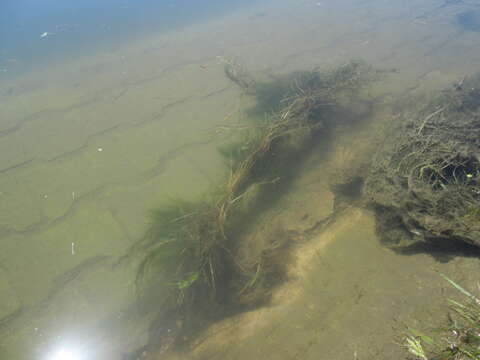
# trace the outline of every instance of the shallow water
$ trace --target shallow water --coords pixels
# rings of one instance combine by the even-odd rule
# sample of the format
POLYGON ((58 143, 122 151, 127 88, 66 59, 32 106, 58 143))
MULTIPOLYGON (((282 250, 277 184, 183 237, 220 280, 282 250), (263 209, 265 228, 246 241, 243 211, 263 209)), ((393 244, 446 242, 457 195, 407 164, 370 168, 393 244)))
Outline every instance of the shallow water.
MULTIPOLYGON (((207 16, 189 22, 192 13, 179 20, 169 27, 147 26, 123 41, 108 37, 95 44, 95 31, 74 46, 74 37, 66 36, 48 56, 39 51, 37 63, 27 57, 26 48, 3 46, 0 97, 0 348, 2 359, 54 359, 54 354, 62 349, 83 354, 81 359, 116 359, 139 348, 147 342, 149 317, 141 317, 135 304, 134 267, 122 258, 145 231, 150 210, 169 197, 195 198, 220 183, 228 173, 216 148, 229 134, 216 134, 214 127, 242 122, 251 100, 225 79, 222 58, 238 57, 253 74, 261 76, 320 66, 328 68, 357 58, 392 72, 371 90, 376 100, 370 121, 339 131, 329 152, 312 152, 295 181, 265 217, 291 228, 306 227, 331 215, 336 203, 329 184, 339 171, 354 171, 356 160, 371 156, 384 121, 392 116, 388 104, 399 96, 437 89, 478 70, 480 51, 478 33, 458 24, 463 15, 478 8, 466 1, 413 0, 395 3, 376 0, 312 1, 277 0, 254 3, 220 11, 204 9, 207 16)), ((323 231, 296 250, 291 277, 275 294, 272 305, 214 324, 186 351, 169 355, 173 358, 359 359, 364 358, 389 359, 403 355, 397 344, 405 323, 414 325, 438 316, 449 290, 433 270, 442 271, 468 287, 476 282, 477 258, 451 255, 448 261, 427 253, 400 255, 383 248, 376 237, 372 214, 353 203, 339 213, 323 231)), ((34 29, 38 46, 57 35, 40 37, 46 30, 34 29)), ((149 353, 152 359, 166 355, 149 353)))

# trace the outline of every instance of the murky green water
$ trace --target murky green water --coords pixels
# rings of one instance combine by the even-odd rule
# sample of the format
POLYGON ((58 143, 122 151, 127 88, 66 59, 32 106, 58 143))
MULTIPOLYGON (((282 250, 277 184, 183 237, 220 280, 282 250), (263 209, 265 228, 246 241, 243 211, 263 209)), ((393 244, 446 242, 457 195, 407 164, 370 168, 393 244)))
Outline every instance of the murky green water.
MULTIPOLYGON (((402 94, 415 94, 438 88, 480 69, 480 38, 475 26, 477 6, 474 2, 421 0, 390 2, 375 0, 309 1, 276 0, 241 9, 170 32, 152 33, 112 49, 105 49, 13 77, 6 77, 0 85, 0 358, 55 360, 52 354, 62 348, 81 353, 81 359, 122 359, 122 355, 139 349, 148 339, 149 317, 141 317, 135 305, 134 267, 122 259, 145 231, 149 210, 170 197, 194 198, 220 183, 228 173, 216 148, 229 134, 215 134, 216 126, 234 124, 243 119, 250 101, 224 77, 222 58, 238 57, 253 74, 275 74, 318 66, 330 67, 356 58, 394 72, 371 90, 375 99, 373 119, 353 129, 339 130, 329 153, 312 152, 292 186, 266 216, 291 228, 305 228, 328 217, 334 211, 334 196, 329 188, 338 171, 354 170, 355 160, 370 156, 378 139, 374 135, 390 115, 389 102, 402 94)), ((298 247, 290 279, 275 293, 272 305, 222 321, 208 329, 186 351, 169 355, 173 358, 224 359, 383 359, 400 358, 403 353, 398 343, 405 323, 419 324, 443 313, 444 295, 450 291, 434 271, 439 270, 468 286, 474 284, 479 266, 477 258, 456 256, 444 263, 425 253, 398 255, 382 247, 376 238, 373 215, 352 203, 318 234, 298 247)), ((146 354, 151 360, 168 356, 159 352, 146 354)))

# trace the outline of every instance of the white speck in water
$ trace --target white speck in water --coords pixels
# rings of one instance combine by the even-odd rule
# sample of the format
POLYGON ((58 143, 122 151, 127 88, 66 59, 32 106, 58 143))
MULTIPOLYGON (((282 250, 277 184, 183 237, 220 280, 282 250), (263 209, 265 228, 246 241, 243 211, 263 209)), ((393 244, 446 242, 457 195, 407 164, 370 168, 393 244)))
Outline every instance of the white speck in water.
POLYGON ((103 150, 103 148, 98 148, 97 150, 98 152, 102 152, 103 150))
POLYGON ((54 35, 54 33, 50 32, 45 32, 41 34, 40 37, 40 38, 44 38, 51 35, 54 35))
POLYGON ((75 255, 75 244, 73 241, 71 244, 71 251, 72 255, 75 255))

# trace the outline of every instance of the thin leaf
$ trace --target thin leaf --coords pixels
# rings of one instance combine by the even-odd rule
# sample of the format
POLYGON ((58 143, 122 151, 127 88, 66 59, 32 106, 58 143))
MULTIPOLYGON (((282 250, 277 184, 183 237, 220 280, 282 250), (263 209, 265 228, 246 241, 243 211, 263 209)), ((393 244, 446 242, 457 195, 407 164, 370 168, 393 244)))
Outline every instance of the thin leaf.
POLYGON ((473 295, 465 289, 459 285, 442 273, 439 274, 452 285, 459 291, 466 296, 473 300, 477 302, 479 302, 479 300, 473 295))

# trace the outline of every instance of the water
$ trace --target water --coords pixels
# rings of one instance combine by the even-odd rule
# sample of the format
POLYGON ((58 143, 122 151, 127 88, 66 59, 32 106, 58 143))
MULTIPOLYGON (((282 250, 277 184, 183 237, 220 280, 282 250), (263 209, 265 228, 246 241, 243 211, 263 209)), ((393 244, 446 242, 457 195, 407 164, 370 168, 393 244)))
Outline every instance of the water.
MULTIPOLYGON (((376 0, 219 2, 215 1, 136 2, 96 1, 69 2, 55 1, 5 1, 0 6, 0 108, 0 350, 1 358, 60 360, 79 355, 81 360, 114 359, 140 351, 148 339, 151 314, 142 317, 135 300, 134 265, 122 259, 147 228, 148 211, 170 197, 195 198, 221 183, 228 173, 216 147, 230 136, 228 132, 216 134, 216 126, 243 122, 252 100, 225 79, 222 59, 237 57, 257 77, 317 66, 330 67, 358 58, 383 69, 396 70, 371 91, 376 100, 370 121, 338 131, 327 152, 322 146, 308 156, 289 190, 279 195, 278 204, 262 216, 266 224, 281 223, 288 229, 305 229, 330 216, 336 205, 330 185, 341 172, 356 172, 355 164, 373 154, 383 124, 391 118, 390 101, 402 94, 413 95, 442 87, 478 70, 480 55, 474 3, 415 0, 399 3, 376 0)), ((402 350, 396 343, 404 323, 416 325, 436 318, 444 309, 443 291, 450 291, 433 270, 441 270, 467 286, 476 283, 477 259, 459 256, 444 264, 427 252, 401 256, 379 245, 372 214, 358 205, 339 213, 325 229, 295 250, 297 261, 291 267, 291 278, 275 292, 272 305, 218 322, 197 336, 186 353, 167 355, 174 358, 376 359, 402 357, 402 350)), ((167 356, 163 348, 146 353, 153 359, 167 356)))
POLYGON ((193 0, 163 1, 146 0, 138 1, 117 1, 113 0, 101 1, 89 0, 80 2, 51 0, 44 1, 26 0, 19 1, 7 0, 0 5, 0 42, 2 46, 0 57, 0 67, 6 72, 13 74, 41 66, 50 66, 96 50, 112 51, 122 44, 134 41, 149 34, 169 30, 217 16, 253 2, 253 0, 242 0, 225 2, 214 0, 207 3, 193 0))

